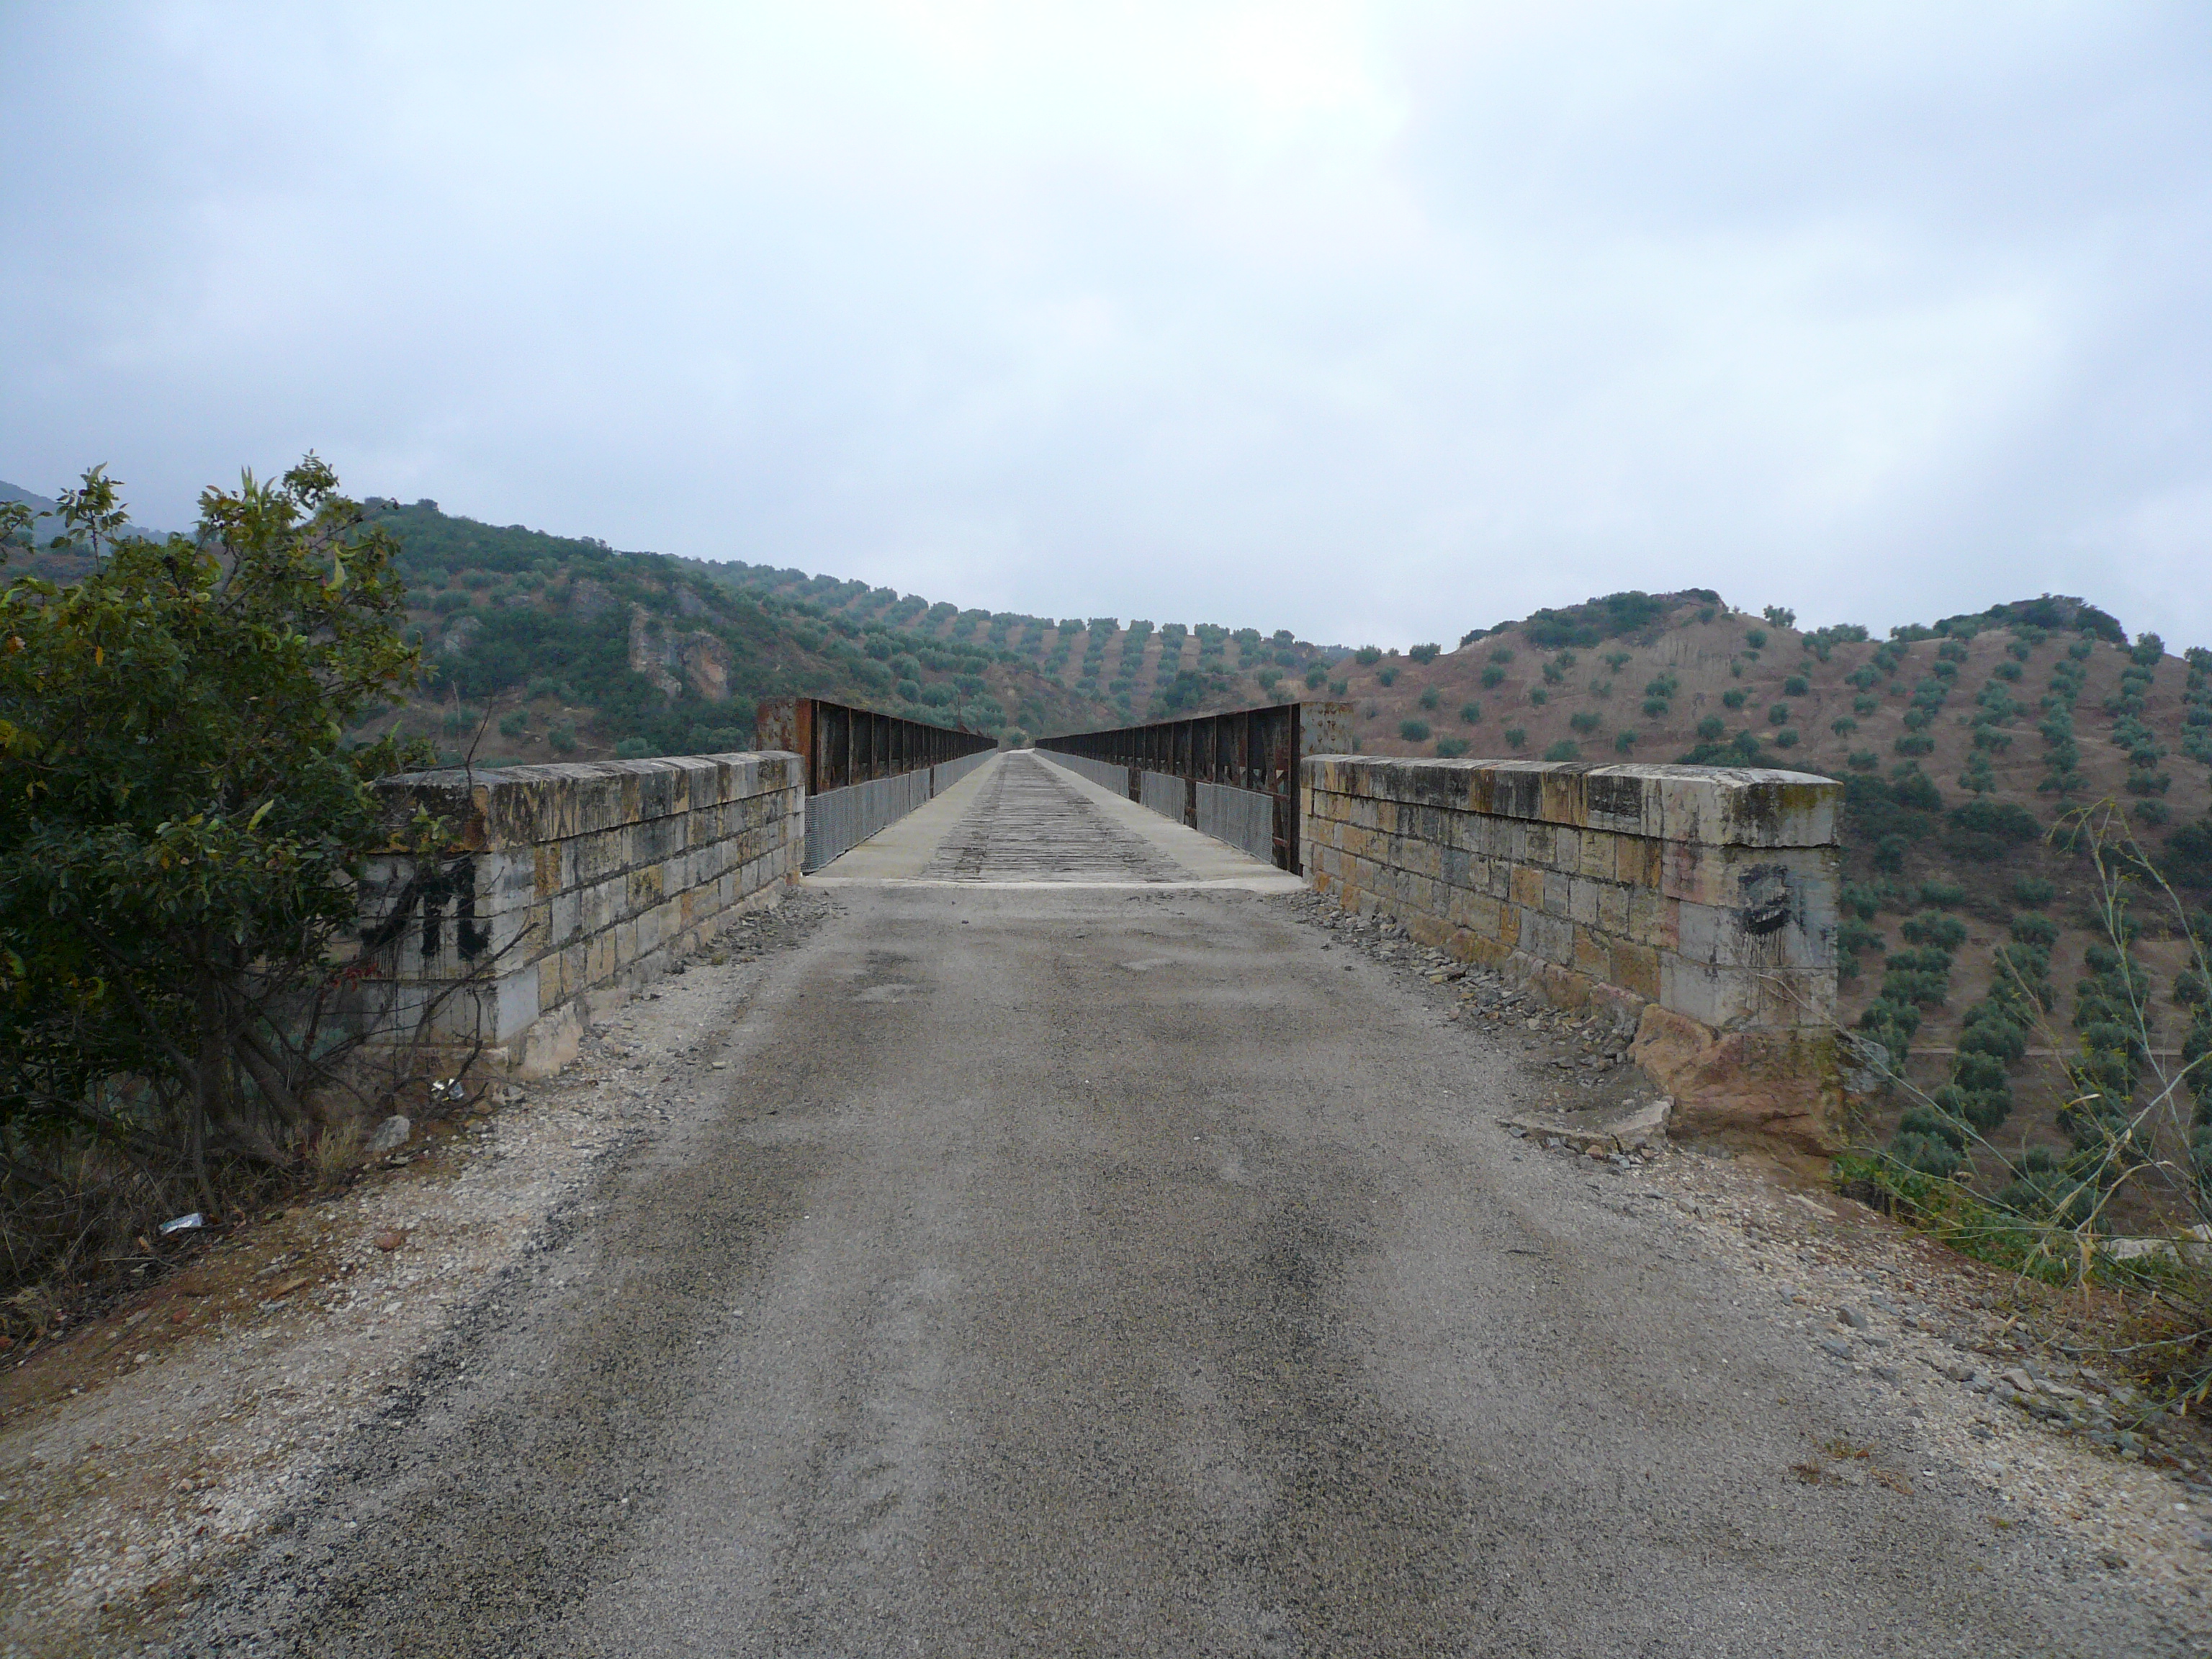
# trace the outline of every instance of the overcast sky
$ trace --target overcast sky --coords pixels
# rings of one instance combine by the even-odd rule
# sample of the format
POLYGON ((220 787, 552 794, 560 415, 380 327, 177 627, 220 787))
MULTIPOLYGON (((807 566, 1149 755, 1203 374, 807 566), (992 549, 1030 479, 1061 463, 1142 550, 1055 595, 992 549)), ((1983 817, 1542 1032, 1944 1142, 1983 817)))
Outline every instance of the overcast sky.
POLYGON ((1496 5, 698 4, 53 5, 0 0, 0 477, 46 493, 105 460, 146 522, 184 525, 199 486, 320 451, 355 493, 434 497, 450 511, 675 553, 795 565, 992 609, 1279 627, 1324 641, 1412 643, 1620 587, 1715 586, 1732 603, 1883 628, 2048 590, 2084 594, 2173 646, 2212 642, 2212 12, 2196 4, 1496 5))

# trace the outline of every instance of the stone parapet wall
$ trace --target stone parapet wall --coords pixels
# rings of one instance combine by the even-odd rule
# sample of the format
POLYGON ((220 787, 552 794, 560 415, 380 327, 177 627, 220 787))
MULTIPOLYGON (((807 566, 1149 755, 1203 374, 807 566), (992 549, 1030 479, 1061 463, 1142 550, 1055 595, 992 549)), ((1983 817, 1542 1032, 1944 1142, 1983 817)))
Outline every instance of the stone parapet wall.
POLYGON ((428 1012, 427 1036, 437 1042, 483 1045, 487 1061, 541 1075, 572 1057, 584 1023, 752 906, 773 902, 799 874, 805 839, 804 772, 797 756, 772 752, 400 775, 382 784, 396 828, 423 811, 447 825, 446 854, 434 860, 396 854, 372 860, 363 878, 360 906, 364 1006, 384 1027, 412 1032, 428 1012))
POLYGON ((1300 783, 1308 879, 1351 908, 1391 914, 1423 943, 1531 980, 1559 1002, 1613 1001, 1638 1016, 1638 1058, 1686 1092, 1701 1081, 1711 1096, 1723 1072, 1758 1077, 1761 1093, 1790 1097, 1784 1139, 1826 1145, 1834 1104, 1838 784, 1809 775, 1751 769, 1393 759, 1330 755, 1305 761, 1300 783))

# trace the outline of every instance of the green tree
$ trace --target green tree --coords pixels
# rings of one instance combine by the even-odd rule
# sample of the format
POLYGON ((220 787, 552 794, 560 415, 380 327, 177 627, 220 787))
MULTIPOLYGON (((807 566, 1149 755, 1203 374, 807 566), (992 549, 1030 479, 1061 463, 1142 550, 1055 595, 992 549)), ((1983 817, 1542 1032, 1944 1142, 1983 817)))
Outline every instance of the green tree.
POLYGON ((0 1121, 15 1146, 37 1135, 95 1136, 138 1154, 183 1154, 203 1183, 210 1156, 280 1164, 319 1110, 314 1087, 331 1056, 330 1019, 345 988, 330 967, 334 941, 353 921, 362 860, 389 836, 373 780, 420 760, 390 740, 352 747, 343 734, 363 713, 416 684, 419 659, 400 637, 404 600, 387 539, 363 530, 330 467, 312 454, 277 481, 204 493, 198 538, 118 540, 126 520, 115 485, 96 467, 60 503, 70 537, 94 550, 93 572, 70 586, 21 576, 0 591, 0 1121))

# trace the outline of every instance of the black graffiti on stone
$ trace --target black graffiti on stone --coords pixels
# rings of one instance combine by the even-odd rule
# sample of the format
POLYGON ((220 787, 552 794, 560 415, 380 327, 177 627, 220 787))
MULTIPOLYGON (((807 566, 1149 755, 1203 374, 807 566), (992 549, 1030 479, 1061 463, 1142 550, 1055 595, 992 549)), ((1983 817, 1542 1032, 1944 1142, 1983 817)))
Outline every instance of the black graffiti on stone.
POLYGON ((476 874, 473 857, 463 857, 426 871, 419 866, 400 890, 389 913, 363 940, 364 951, 374 952, 401 938, 419 910, 421 920, 421 955, 427 960, 435 957, 442 948, 447 906, 453 905, 459 953, 465 961, 473 962, 489 945, 490 929, 476 922, 476 874))
POLYGON ((1747 933, 1764 937, 1785 928, 1791 920, 1796 902, 1788 867, 1771 864, 1753 866, 1743 871, 1738 880, 1744 902, 1739 912, 1740 924, 1747 933))

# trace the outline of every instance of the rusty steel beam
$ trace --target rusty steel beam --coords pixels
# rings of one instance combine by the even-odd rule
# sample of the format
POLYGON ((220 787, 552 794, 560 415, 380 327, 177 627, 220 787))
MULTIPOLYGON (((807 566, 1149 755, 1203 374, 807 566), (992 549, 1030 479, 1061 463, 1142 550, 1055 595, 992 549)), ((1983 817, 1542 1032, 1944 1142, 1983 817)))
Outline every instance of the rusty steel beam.
POLYGON ((1311 755, 1349 752, 1351 747, 1352 706, 1346 702, 1287 703, 1092 732, 1036 738, 1036 747, 1127 769, 1129 798, 1141 799, 1140 773, 1148 770, 1181 778, 1186 782, 1182 822, 1195 826, 1197 781, 1218 784, 1271 796, 1274 805, 1274 862, 1287 872, 1301 872, 1299 781, 1299 762, 1311 755))
POLYGON ((805 761, 807 793, 812 795, 949 763, 997 746, 995 739, 985 734, 935 726, 878 712, 804 696, 763 699, 757 712, 756 747, 797 753, 805 761))

